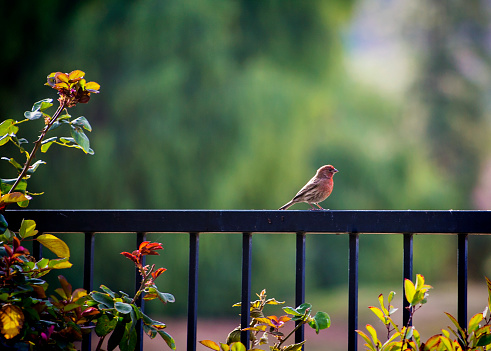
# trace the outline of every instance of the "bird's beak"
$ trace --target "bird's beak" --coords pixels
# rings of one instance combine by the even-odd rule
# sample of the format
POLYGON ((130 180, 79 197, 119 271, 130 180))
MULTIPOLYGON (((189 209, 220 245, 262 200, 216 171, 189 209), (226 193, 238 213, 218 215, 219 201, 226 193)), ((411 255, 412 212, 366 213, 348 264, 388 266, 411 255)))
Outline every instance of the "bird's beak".
POLYGON ((334 168, 333 172, 335 173, 340 172, 338 170, 334 168))

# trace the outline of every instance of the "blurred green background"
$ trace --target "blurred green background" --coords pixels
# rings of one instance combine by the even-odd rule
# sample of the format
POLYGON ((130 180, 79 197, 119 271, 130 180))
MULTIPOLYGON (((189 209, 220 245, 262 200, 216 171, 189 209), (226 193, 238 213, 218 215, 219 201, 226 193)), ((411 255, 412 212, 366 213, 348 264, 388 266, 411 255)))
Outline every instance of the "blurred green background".
MULTIPOLYGON (((0 2, 0 17, 6 31, 2 40, 0 99, 0 117, 20 120, 34 102, 56 94, 43 84, 49 72, 83 69, 87 79, 101 83, 101 93, 69 112, 75 116, 86 115, 94 130, 89 135, 95 156, 86 156, 80 151, 53 147, 41 158, 49 163, 37 172, 28 189, 45 194, 32 200, 30 208, 103 209, 276 209, 288 201, 322 164, 332 164, 341 171, 335 177, 335 191, 322 206, 332 209, 489 209, 491 201, 490 82, 491 53, 490 8, 488 1, 474 2, 353 0, 310 1, 200 0, 41 1, 0 2)), ((229 306, 240 298, 240 235, 202 235, 200 258, 200 314, 227 315, 239 313, 229 306)), ((254 236, 254 292, 266 288, 279 300, 293 297, 294 236, 254 236)), ((311 297, 324 296, 347 283, 347 236, 309 236, 307 288, 311 297)), ((392 285, 391 289, 399 288, 402 269, 402 236, 362 236, 360 274, 361 284, 392 285)), ((165 253, 154 260, 168 269, 162 280, 163 290, 176 294, 177 303, 166 307, 166 313, 185 314, 186 308, 188 239, 185 235, 151 234, 149 238, 164 243, 165 253)), ((415 272, 424 274, 430 284, 455 280, 455 237, 419 237, 415 239, 415 272)), ((112 274, 116 268, 133 266, 118 253, 134 249, 134 235, 98 235, 97 240, 96 285, 103 283, 116 289, 130 289, 133 276, 112 274)), ((488 254, 491 245, 485 237, 470 238, 470 276, 482 283, 484 274, 490 274, 488 254)), ((66 237, 76 255, 83 237, 66 237)), ((82 279, 74 273, 66 272, 76 284, 82 279)), ((31 126, 30 142, 41 127, 31 126)), ((2 160, 2 177, 9 166, 2 160)), ((294 210, 309 208, 305 205, 295 205, 294 210)))

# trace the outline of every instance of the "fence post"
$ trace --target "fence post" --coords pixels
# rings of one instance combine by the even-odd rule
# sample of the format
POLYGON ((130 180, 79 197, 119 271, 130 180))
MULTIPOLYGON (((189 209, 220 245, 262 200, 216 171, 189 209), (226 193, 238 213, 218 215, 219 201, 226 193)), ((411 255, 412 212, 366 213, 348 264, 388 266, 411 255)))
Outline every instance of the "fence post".
POLYGON ((409 321, 410 316, 409 305, 405 297, 405 290, 404 283, 405 279, 413 280, 413 233, 404 233, 403 236, 403 298, 403 325, 412 325, 412 321, 409 321))
POLYGON ((467 324, 467 309, 468 293, 467 289, 468 285, 468 234, 458 234, 457 266, 458 284, 458 323, 464 328, 467 324))
MULTIPOLYGON (((89 294, 93 289, 93 279, 94 257, 94 253, 95 233, 91 232, 84 233, 84 262, 83 283, 83 287, 89 294)), ((84 335, 83 336, 81 351, 87 351, 91 350, 92 332, 84 335)))
MULTIPOLYGON (((295 308, 305 302, 305 261, 306 257, 305 250, 306 234, 303 232, 297 232, 296 239, 296 260, 295 299, 295 308)), ((302 325, 295 333, 295 343, 301 343, 304 339, 304 326, 302 325)), ((303 345, 301 349, 304 349, 303 345)))
MULTIPOLYGON (((249 327, 250 310, 251 290, 251 272, 252 250, 252 233, 243 233, 242 258, 242 286, 241 309, 241 329, 249 327)), ((249 347, 249 331, 242 331, 241 334, 241 342, 245 345, 247 350, 249 347)))
POLYGON ((357 335, 356 331, 358 328, 358 269, 359 247, 359 237, 358 233, 349 233, 349 286, 348 319, 348 351, 357 351, 357 335))
POLYGON ((188 305, 187 344, 187 351, 196 351, 197 335, 197 316, 198 294, 198 279, 199 257, 199 233, 191 232, 190 235, 189 262, 188 305))

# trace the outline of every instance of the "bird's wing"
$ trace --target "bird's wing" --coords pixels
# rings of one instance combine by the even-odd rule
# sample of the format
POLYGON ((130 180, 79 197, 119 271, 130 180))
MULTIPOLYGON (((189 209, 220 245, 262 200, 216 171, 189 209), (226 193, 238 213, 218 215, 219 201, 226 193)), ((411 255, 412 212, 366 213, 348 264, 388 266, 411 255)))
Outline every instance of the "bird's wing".
POLYGON ((301 190, 294 196, 293 200, 299 199, 298 198, 309 192, 314 188, 317 187, 321 179, 313 177, 303 188, 299 189, 301 190))

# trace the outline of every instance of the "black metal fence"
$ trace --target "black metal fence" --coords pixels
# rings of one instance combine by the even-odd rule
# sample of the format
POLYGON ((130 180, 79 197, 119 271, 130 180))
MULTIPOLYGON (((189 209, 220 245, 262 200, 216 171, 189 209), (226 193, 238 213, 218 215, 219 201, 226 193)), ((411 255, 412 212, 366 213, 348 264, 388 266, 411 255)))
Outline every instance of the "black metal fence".
MULTIPOLYGON (((189 278, 187 338, 187 351, 195 351, 197 340, 198 262, 200 233, 242 233, 242 290, 241 323, 243 327, 248 325, 251 294, 251 267, 252 237, 254 233, 290 233, 296 235, 296 264, 295 301, 296 307, 305 301, 305 285, 306 235, 315 233, 344 234, 349 235, 349 273, 348 332, 348 350, 357 351, 358 307, 358 270, 359 236, 363 234, 383 233, 390 234, 403 234, 403 278, 413 279, 413 234, 437 234, 444 233, 456 235, 458 243, 457 249, 458 303, 458 322, 467 325, 467 281, 468 259, 468 236, 474 234, 491 234, 491 211, 304 211, 168 210, 10 210, 5 213, 11 228, 19 227, 22 217, 35 220, 40 231, 54 233, 85 233, 84 266, 83 287, 90 292, 93 288, 94 238, 96 233, 131 232, 136 233, 137 245, 145 240, 146 233, 187 233, 189 237, 189 278)), ((296 343, 304 339, 303 329, 299 329, 295 334, 296 343)), ((90 337, 82 343, 82 350, 90 350, 90 337)), ((409 317, 408 311, 404 309, 403 321, 405 325, 409 317)), ((241 339, 245 345, 248 338, 247 332, 243 332, 241 339)), ((139 350, 144 349, 140 330, 139 350)), ((39 255, 40 247, 33 247, 34 255, 39 255)), ((138 280, 134 282, 137 289, 140 284, 138 280)))

